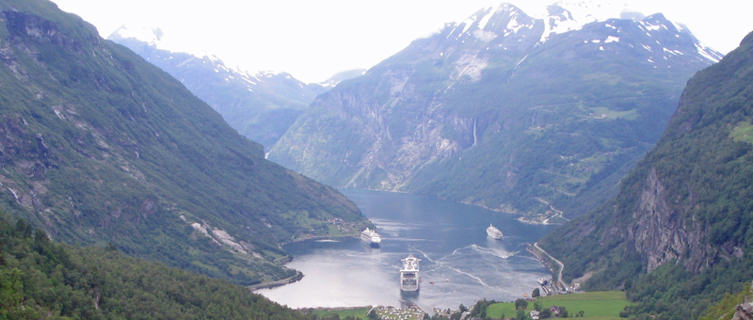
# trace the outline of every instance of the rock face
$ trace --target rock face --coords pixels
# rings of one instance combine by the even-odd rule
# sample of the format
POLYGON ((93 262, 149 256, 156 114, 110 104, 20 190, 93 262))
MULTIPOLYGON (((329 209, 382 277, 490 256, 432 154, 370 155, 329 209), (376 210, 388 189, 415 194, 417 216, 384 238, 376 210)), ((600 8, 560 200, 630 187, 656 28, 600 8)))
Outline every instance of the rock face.
POLYGON ((753 34, 749 34, 741 43, 740 47, 726 56, 721 62, 699 72, 690 80, 682 95, 678 109, 672 117, 664 134, 657 144, 622 181, 617 196, 601 208, 554 231, 541 242, 543 247, 566 263, 566 278, 576 278, 590 271, 596 272, 587 285, 593 288, 632 286, 634 291, 627 294, 648 303, 640 310, 653 310, 661 318, 667 310, 664 306, 682 301, 695 301, 685 316, 698 317, 699 309, 709 302, 720 299, 725 291, 743 281, 749 281, 753 258, 753 186, 750 182, 753 177, 753 69, 753 34))
POLYGON ((748 304, 743 304, 739 305, 736 307, 736 311, 732 318, 732 320, 753 320, 753 303, 746 303, 748 304))
MULTIPOLYGON (((252 140, 260 143, 266 148, 270 148, 305 109, 316 96, 327 89, 317 84, 306 84, 285 73, 274 74, 270 73, 249 74, 229 68, 217 57, 198 57, 185 53, 167 51, 159 48, 155 41, 147 42, 143 39, 138 39, 124 27, 109 35, 109 39, 127 47, 179 80, 193 93, 221 114, 227 123, 240 133, 252 140)), ((159 29, 153 30, 159 35, 159 29)), ((336 80, 329 84, 337 84, 336 80)))
POLYGON ((414 41, 410 46, 366 72, 363 76, 340 83, 336 88, 316 98, 307 112, 296 121, 271 150, 269 158, 306 175, 335 186, 412 192, 437 196, 503 211, 525 213, 543 221, 565 214, 576 215, 615 194, 617 182, 658 138, 674 108, 686 78, 719 58, 715 52, 703 48, 689 32, 657 14, 637 20, 615 19, 578 25, 568 10, 552 5, 547 19, 535 19, 510 4, 482 10, 463 22, 449 24, 436 35, 414 41))
POLYGON ((695 220, 685 221, 679 217, 687 216, 688 208, 678 207, 668 202, 668 191, 659 179, 655 168, 651 168, 641 191, 637 209, 632 214, 634 222, 628 231, 627 240, 633 242, 635 249, 646 258, 646 271, 650 272, 665 263, 688 257, 683 263, 691 270, 698 270, 709 265, 711 257, 709 248, 703 242, 708 236, 708 232, 700 222, 695 220))
POLYGON ((296 274, 280 266, 288 257, 279 244, 298 239, 321 235, 354 233, 368 223, 355 206, 340 193, 264 159, 263 147, 239 135, 223 121, 220 116, 177 81, 124 47, 99 38, 95 29, 75 16, 63 13, 51 2, 42 0, 0 1, 0 187, 0 208, 39 227, 56 240, 93 245, 110 244, 129 254, 160 261, 175 266, 247 284, 296 274))
POLYGON ((735 306, 733 315, 732 320, 753 320, 753 303, 751 300, 751 296, 746 294, 753 293, 753 282, 751 282, 751 286, 746 290, 744 290, 742 294, 743 296, 743 300, 741 304, 735 306))

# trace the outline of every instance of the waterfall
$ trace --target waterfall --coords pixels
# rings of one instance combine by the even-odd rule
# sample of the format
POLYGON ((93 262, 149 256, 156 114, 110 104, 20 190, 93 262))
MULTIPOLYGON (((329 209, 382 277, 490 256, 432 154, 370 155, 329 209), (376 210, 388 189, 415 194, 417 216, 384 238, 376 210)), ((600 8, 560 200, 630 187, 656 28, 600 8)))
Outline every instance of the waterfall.
POLYGON ((472 146, 476 146, 477 144, 477 119, 474 119, 473 128, 473 142, 472 146))

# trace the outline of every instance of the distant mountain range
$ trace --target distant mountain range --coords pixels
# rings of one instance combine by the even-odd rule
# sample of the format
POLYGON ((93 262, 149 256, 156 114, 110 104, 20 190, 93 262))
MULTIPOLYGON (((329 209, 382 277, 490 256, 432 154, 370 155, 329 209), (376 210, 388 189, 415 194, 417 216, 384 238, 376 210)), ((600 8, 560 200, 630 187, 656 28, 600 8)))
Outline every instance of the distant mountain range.
POLYGON ((699 72, 689 80, 666 130, 656 145, 622 181, 618 195, 592 212, 557 229, 541 241, 542 246, 565 263, 565 278, 581 282, 586 289, 625 288, 629 297, 638 302, 631 310, 640 318, 673 319, 698 319, 712 302, 721 300, 727 294, 749 288, 753 273, 753 32, 742 41, 740 47, 730 53, 720 62, 699 72))
MULTIPOLYGON (((281 266, 289 257, 281 248, 282 243, 319 236, 352 235, 369 223, 355 205, 338 192, 264 159, 263 147, 241 136, 224 122, 220 115, 186 89, 181 83, 121 45, 100 38, 95 28, 74 15, 63 13, 52 2, 41 0, 5 0, 0 3, 0 143, 0 208, 14 216, 26 219, 54 239, 72 243, 115 247, 131 255, 164 262, 169 265, 247 284, 293 276, 297 273, 281 266)), ((285 82, 286 76, 275 76, 275 81, 285 82)))
POLYGON ((314 98, 343 80, 360 75, 364 70, 353 70, 341 72, 320 84, 306 84, 294 78, 290 74, 263 72, 251 74, 226 66, 222 60, 214 56, 199 57, 188 53, 174 52, 161 48, 159 44, 162 33, 160 29, 138 30, 121 27, 107 38, 127 47, 180 81, 193 93, 221 114, 228 124, 241 134, 263 145, 266 149, 270 148, 308 106, 314 98))
POLYGON ((611 19, 557 5, 549 6, 547 15, 537 19, 510 5, 482 9, 464 21, 448 24, 438 33, 420 40, 369 70, 340 73, 324 85, 306 85, 285 74, 253 76, 227 68, 219 59, 162 51, 151 43, 114 36, 182 79, 183 84, 123 46, 100 38, 94 27, 45 0, 0 0, 0 290, 0 318, 123 318, 134 314, 152 318, 243 318, 296 319, 317 318, 270 302, 239 286, 187 272, 192 271, 246 285, 301 276, 282 265, 291 259, 281 245, 297 240, 353 235, 370 224, 351 201, 335 190, 265 159, 264 147, 240 135, 197 95, 202 95, 223 113, 274 145, 269 157, 336 186, 422 193, 520 214, 536 222, 564 222, 538 244, 564 263, 564 279, 588 289, 624 289, 631 303, 622 315, 642 319, 719 319, 730 315, 726 307, 745 294, 753 275, 753 32, 719 62, 720 54, 702 46, 686 28, 660 15, 627 14, 611 19), (127 257, 121 254, 157 261, 182 270, 127 257), (56 244, 57 240, 93 248, 56 244))
POLYGON ((134 33, 125 28, 121 28, 108 37, 109 39, 126 46, 153 64, 167 72, 180 81, 193 93, 214 108, 238 132, 254 141, 259 142, 267 148, 273 144, 306 108, 315 96, 327 90, 321 85, 307 85, 286 74, 261 73, 254 75, 244 73, 228 67, 217 57, 197 57, 187 53, 172 52, 158 48, 154 42, 148 42, 134 38, 134 33))
POLYGON ((682 88, 690 75, 718 60, 722 55, 701 45, 687 29, 657 14, 646 17, 635 14, 604 20, 552 4, 544 18, 534 18, 511 4, 481 10, 464 21, 447 24, 440 32, 410 44, 407 48, 367 71, 363 76, 345 81, 318 97, 271 149, 269 158, 315 179, 338 187, 401 191, 432 195, 506 212, 520 213, 535 221, 558 221, 587 211, 615 194, 618 181, 658 139, 676 105, 682 88))

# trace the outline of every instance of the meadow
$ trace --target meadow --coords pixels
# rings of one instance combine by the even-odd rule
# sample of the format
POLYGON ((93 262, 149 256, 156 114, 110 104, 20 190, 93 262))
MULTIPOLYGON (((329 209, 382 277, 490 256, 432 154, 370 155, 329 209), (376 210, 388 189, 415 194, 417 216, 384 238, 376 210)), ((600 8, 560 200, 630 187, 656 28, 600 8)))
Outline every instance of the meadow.
MULTIPOLYGON (((618 291, 602 291, 573 294, 559 295, 544 297, 539 297, 535 301, 541 304, 542 308, 548 308, 552 306, 564 306, 567 310, 570 317, 574 317, 579 311, 583 311, 583 319, 599 320, 620 319, 619 314, 624 308, 630 304, 626 297, 624 292, 618 291)), ((495 319, 500 319, 504 314, 507 318, 516 316, 515 302, 500 302, 489 305, 487 309, 487 317, 495 319)), ((527 314, 534 309, 534 302, 529 302, 526 311, 527 314)))

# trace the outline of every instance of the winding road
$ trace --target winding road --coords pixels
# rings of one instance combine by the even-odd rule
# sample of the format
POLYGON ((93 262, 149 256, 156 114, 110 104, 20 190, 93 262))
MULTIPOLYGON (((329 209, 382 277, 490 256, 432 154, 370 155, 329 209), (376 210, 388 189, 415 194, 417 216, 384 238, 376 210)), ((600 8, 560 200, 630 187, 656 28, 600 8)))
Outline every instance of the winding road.
POLYGON ((552 256, 547 252, 540 247, 539 247, 537 242, 536 241, 533 245, 535 248, 541 252, 560 265, 560 267, 557 278, 560 285, 564 290, 567 290, 568 286, 566 284, 562 279, 562 273, 564 269, 564 265, 561 261, 557 259, 552 256))

